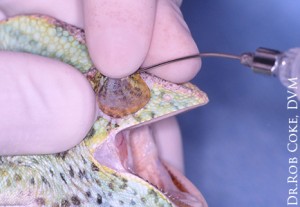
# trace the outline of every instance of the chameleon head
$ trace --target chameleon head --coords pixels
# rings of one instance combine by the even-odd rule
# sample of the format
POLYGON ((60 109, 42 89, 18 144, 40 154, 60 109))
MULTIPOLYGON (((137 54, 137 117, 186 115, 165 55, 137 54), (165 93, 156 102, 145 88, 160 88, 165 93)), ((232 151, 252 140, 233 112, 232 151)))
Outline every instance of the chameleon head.
MULTIPOLYGON (((168 82, 146 73, 136 74, 122 80, 113 80, 105 78, 94 68, 85 45, 84 30, 47 16, 32 15, 16 17, 0 22, 0 49, 14 51, 31 53, 57 59, 71 65, 80 71, 88 78, 98 97, 98 118, 87 137, 81 144, 59 156, 52 155, 42 156, 29 156, 6 158, 2 165, 5 172, 10 170, 14 175, 16 171, 25 172, 24 180, 30 179, 37 196, 44 196, 35 198, 35 194, 25 195, 21 185, 9 187, 0 192, 0 206, 3 199, 5 205, 17 204, 14 198, 10 201, 11 196, 9 192, 22 192, 23 197, 29 202, 33 201, 42 205, 46 203, 55 203, 58 198, 62 197, 63 206, 70 201, 64 199, 70 197, 71 202, 77 205, 84 201, 93 206, 91 202, 102 203, 106 206, 113 205, 116 201, 110 198, 113 192, 125 201, 131 205, 144 206, 167 206, 190 207, 207 206, 205 201, 196 188, 180 173, 159 158, 153 139, 150 127, 142 126, 150 123, 208 103, 208 97, 196 87, 189 83, 178 85, 168 82), (37 160, 45 164, 23 169, 19 163, 35 163, 37 160), (56 191, 50 190, 56 186, 58 190, 66 184, 71 184, 63 191, 56 191), (87 191, 84 195, 79 189, 84 189, 88 185, 94 192, 87 191), (44 173, 46 164, 50 166, 50 173, 44 173), (72 185, 78 196, 70 195, 72 185), (36 182, 49 191, 36 188, 36 182), (86 167, 83 171, 76 163, 82 160, 81 166, 86 167), (117 190, 113 182, 121 182, 117 190), (14 159, 16 168, 10 167, 14 159), (136 200, 132 200, 128 195, 135 196, 136 200), (74 171, 79 172, 78 177, 74 176, 74 171), (30 177, 35 173, 37 180, 30 177), (90 180, 96 180, 96 183, 91 183, 90 180), (59 175, 56 180, 55 173, 59 175), (145 156, 140 156, 143 151, 145 156), (59 48, 65 48, 59 52, 59 48), (84 176, 90 179, 85 180, 84 176), (87 168, 87 164, 92 168, 87 168), (102 197, 98 192, 102 192, 102 197), (91 197, 95 194, 96 198, 91 197)), ((4 176, 9 180, 9 176, 4 176)))

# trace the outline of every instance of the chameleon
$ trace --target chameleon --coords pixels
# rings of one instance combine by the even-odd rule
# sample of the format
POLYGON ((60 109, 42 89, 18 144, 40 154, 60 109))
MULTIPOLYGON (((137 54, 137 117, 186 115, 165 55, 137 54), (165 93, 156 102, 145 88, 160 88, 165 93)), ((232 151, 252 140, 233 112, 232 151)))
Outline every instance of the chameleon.
MULTIPOLYGON (((131 145, 143 151, 143 146, 136 144, 132 144, 133 136, 130 131, 134 128, 141 127, 147 130, 147 124, 203 105, 208 102, 207 95, 191 83, 177 84, 169 82, 144 71, 136 73, 120 80, 110 79, 102 75, 94 66, 89 56, 85 41, 84 30, 48 16, 38 15, 21 15, 7 19, 0 22, 0 50, 30 53, 56 59, 72 66, 78 70, 89 80, 97 98, 98 106, 97 119, 89 132, 80 144, 69 150, 61 153, 41 155, 0 156, 0 206, 37 206, 62 207, 79 206, 92 207, 96 206, 113 207, 121 206, 172 207, 198 207, 207 205, 199 193, 195 191, 195 187, 185 179, 179 179, 180 175, 158 159, 157 162, 169 181, 168 184, 135 171, 132 162, 134 152, 130 150, 131 145)), ((143 139, 148 136, 140 136, 136 140, 143 139)), ((151 144, 151 139, 147 140, 151 144)))

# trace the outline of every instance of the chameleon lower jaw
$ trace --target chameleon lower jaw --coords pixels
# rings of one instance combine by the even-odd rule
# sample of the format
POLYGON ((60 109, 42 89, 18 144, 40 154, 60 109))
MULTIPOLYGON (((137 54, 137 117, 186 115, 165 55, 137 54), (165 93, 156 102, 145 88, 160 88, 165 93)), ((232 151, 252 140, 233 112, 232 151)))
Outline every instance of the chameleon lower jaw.
POLYGON ((103 165, 118 171, 130 173, 141 178, 157 188, 162 192, 178 207, 202 207, 207 206, 204 198, 198 190, 183 174, 166 162, 160 159, 151 129, 151 125, 147 125, 129 130, 122 131, 113 139, 109 139, 98 149, 96 151, 94 155, 96 160, 103 165))

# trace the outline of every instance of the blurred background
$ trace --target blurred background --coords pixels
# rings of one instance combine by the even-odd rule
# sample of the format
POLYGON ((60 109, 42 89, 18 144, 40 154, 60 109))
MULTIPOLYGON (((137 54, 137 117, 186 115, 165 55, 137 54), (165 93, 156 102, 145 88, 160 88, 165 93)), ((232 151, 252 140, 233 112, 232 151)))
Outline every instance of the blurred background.
MULTIPOLYGON (((179 119, 184 140, 186 172, 187 176, 202 192, 210 207, 226 207, 239 206, 243 207, 264 206, 286 206, 289 187, 287 183, 288 171, 288 158, 292 155, 287 150, 286 146, 288 142, 288 119, 291 115, 286 108, 287 91, 276 78, 257 75, 234 60, 207 58, 203 60, 202 69, 196 78, 192 81, 208 94, 210 101, 208 105, 180 115, 179 119)), ((201 52, 221 52, 237 54, 248 51, 252 51, 261 46, 285 51, 293 47, 300 47, 300 1, 292 0, 259 0, 247 1, 233 0, 229 1, 219 0, 183 0, 182 11, 193 36, 201 52)))

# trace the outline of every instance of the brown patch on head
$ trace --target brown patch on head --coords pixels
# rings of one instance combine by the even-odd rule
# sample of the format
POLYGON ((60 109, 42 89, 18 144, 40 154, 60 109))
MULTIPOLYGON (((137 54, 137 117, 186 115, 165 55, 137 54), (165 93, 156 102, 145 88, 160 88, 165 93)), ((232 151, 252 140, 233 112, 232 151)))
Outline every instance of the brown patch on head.
POLYGON ((114 190, 114 184, 112 182, 108 184, 108 187, 112 190, 114 190))
POLYGON ((60 159, 65 160, 66 156, 68 152, 66 151, 64 152, 57 153, 54 155, 58 158, 62 158, 60 159))
POLYGON ((46 201, 45 203, 45 199, 40 197, 41 198, 36 198, 35 200, 37 205, 38 204, 40 206, 41 206, 45 205, 46 201))
POLYGON ((67 200, 62 200, 61 205, 61 207, 70 207, 71 205, 69 201, 67 200))
POLYGON ((30 184, 35 185, 35 179, 32 177, 30 180, 30 184))
POLYGON ((73 178, 74 178, 74 174, 75 176, 74 171, 71 165, 69 165, 69 175, 73 178))
POLYGON ((102 196, 99 194, 97 194, 97 199, 96 197, 97 204, 102 204, 102 196))
POLYGON ((91 69, 85 74, 85 75, 87 79, 90 83, 95 93, 98 93, 100 85, 100 79, 102 76, 100 72, 95 68, 91 69))
POLYGON ((14 176, 14 180, 17 181, 21 181, 22 180, 22 176, 19 174, 15 174, 14 176))
POLYGON ((81 203, 80 198, 79 200, 78 196, 75 195, 71 197, 72 204, 76 206, 79 206, 81 203))
POLYGON ((11 184, 11 180, 8 179, 6 182, 6 186, 9 187, 10 187, 12 183, 11 184))
POLYGON ((91 197, 91 192, 89 191, 87 191, 86 194, 87 197, 91 197))
POLYGON ((144 107, 148 102, 150 98, 150 90, 147 85, 141 77, 140 74, 134 74, 126 78, 120 79, 111 79, 107 78, 103 83, 103 84, 100 88, 97 98, 98 103, 99 107, 103 112, 112 117, 116 118, 120 118, 127 115, 132 114, 144 107))
POLYGON ((98 173, 99 169, 93 162, 91 166, 92 171, 97 171, 98 173))

